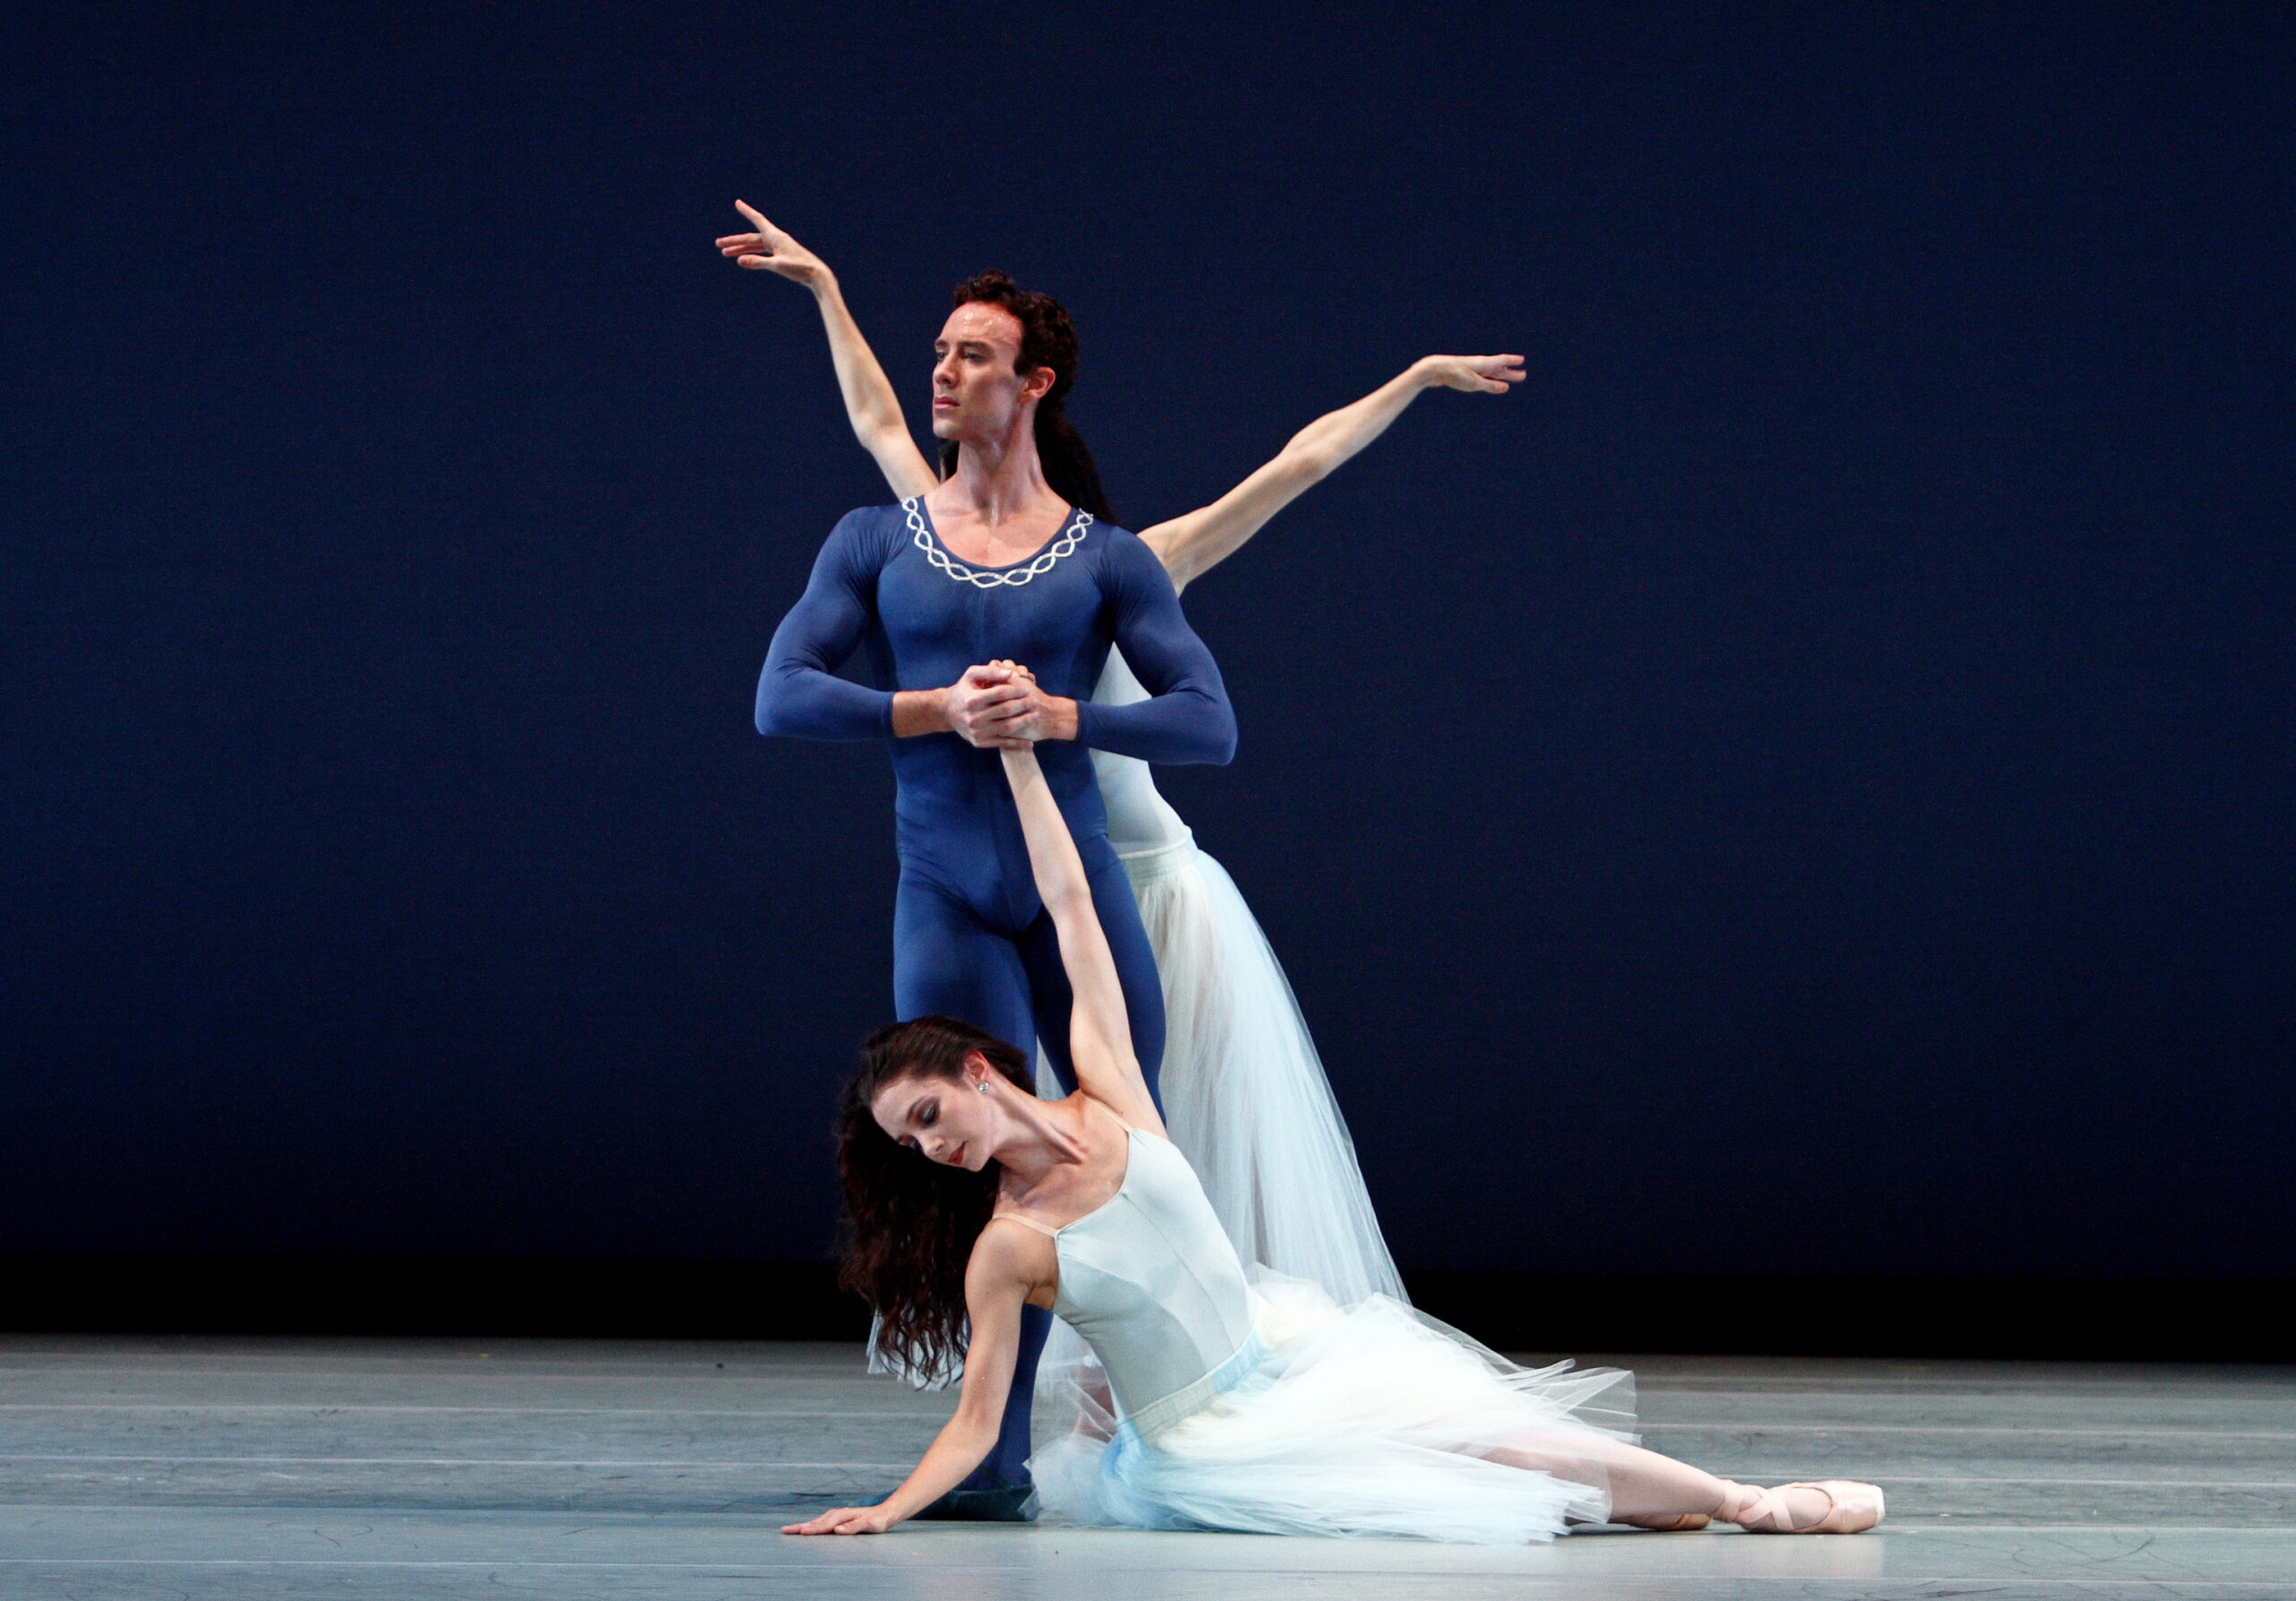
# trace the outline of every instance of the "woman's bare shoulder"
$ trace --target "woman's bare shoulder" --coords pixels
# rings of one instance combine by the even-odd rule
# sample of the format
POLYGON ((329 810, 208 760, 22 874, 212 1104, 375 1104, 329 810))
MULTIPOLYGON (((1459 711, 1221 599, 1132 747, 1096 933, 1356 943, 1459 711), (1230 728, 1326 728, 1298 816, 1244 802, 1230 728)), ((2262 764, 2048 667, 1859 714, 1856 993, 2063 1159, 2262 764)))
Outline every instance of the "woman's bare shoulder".
POLYGON ((1009 1277, 1026 1283, 1037 1277, 1051 1247, 1048 1227, 1009 1206, 994 1213, 977 1238, 967 1264, 968 1283, 982 1277, 986 1283, 1009 1277), (1001 1223, 1015 1225, 1008 1228, 995 1227, 1001 1223))
POLYGON ((1049 1229, 1012 1209, 996 1212, 976 1240, 965 1273, 967 1302, 977 1310, 987 1301, 1010 1296, 1049 1310, 1054 1302, 1058 1275, 1057 1253, 1049 1229))

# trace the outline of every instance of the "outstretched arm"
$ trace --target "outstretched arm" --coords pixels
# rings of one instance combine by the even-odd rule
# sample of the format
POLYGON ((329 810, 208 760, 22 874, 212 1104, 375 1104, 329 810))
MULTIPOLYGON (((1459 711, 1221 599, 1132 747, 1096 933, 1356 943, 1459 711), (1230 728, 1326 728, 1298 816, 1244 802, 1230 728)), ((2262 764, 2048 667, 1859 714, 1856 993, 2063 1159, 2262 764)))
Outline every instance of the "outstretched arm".
POLYGON ((821 259, 747 204, 737 199, 735 206, 753 225, 753 231, 720 237, 716 242, 722 255, 746 269, 773 272, 811 289, 820 309, 841 393, 854 432, 876 462, 897 498, 905 499, 930 492, 939 480, 910 434, 894 390, 847 307, 834 274, 821 259))
POLYGON ((970 1328, 959 1405, 909 1477, 886 1500, 870 1508, 837 1508, 804 1523, 783 1527, 782 1533, 795 1535, 853 1535, 883 1533, 926 1508, 961 1483, 980 1464, 996 1443, 1014 1371, 1021 1335, 1021 1310, 1028 1293, 1057 1275, 1048 1240, 1011 1226, 985 1229, 977 1241, 966 1272, 966 1299, 970 1328))
POLYGON ((1422 390, 1439 386, 1472 392, 1500 394, 1524 377, 1520 355, 1425 357, 1364 398, 1315 420, 1293 437, 1276 456, 1213 504, 1144 530, 1140 537, 1152 548, 1168 570, 1176 591, 1239 549, 1278 511, 1378 437, 1422 390))
POLYGON ((1003 763, 1028 844, 1032 872, 1039 897, 1053 919, 1064 966, 1072 990, 1071 1056, 1079 1087, 1117 1112, 1127 1124, 1161 1135, 1166 1133, 1135 1055, 1122 988, 1088 882, 1067 824, 1044 778, 1032 748, 1004 749, 1003 763))

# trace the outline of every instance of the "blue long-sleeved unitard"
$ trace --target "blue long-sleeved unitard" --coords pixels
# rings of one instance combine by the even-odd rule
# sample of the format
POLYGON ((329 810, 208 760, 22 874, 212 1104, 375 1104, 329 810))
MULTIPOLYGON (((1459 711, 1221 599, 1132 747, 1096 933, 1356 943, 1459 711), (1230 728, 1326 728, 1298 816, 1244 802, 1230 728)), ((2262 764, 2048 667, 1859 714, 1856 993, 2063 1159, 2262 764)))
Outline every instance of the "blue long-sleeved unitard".
MULTIPOLYGON (((1074 511, 1060 534, 1028 561, 993 570, 961 563, 941 544, 920 500, 848 513, 821 550, 804 594, 778 628, 759 683, 755 718, 761 734, 822 739, 888 739, 897 778, 896 836, 900 867, 894 928, 895 1004, 900 1019, 938 1014, 962 1018, 1023 1048, 1040 1040, 1063 1085, 1074 1088, 1068 1051, 1071 995, 1049 916, 1042 908, 1000 756, 948 734, 892 738, 893 692, 945 688, 971 666, 1008 658, 1031 667, 1045 692, 1077 700, 1079 738, 1037 744, 1038 761, 1074 836, 1119 975, 1138 1060, 1153 1095, 1164 1042, 1164 1005, 1152 955, 1123 865, 1111 846, 1088 750, 1097 747, 1160 763, 1225 763, 1233 754, 1236 724, 1214 660, 1186 621, 1163 566, 1135 535, 1074 511), (1112 643, 1118 646, 1152 698, 1128 706, 1091 700, 1112 643), (866 649, 874 688, 834 676, 856 648, 866 649)), ((1030 1395, 1049 1317, 1024 1308, 1022 1347, 999 1442, 978 1476, 1009 1484, 1025 1483, 1030 1395)))
MULTIPOLYGON (((996 570, 960 563, 940 544, 920 500, 848 513, 819 553, 806 591, 778 629, 760 682, 755 714, 761 733, 820 739, 889 739, 897 780, 897 841, 904 884, 928 886, 1014 937, 1040 910, 1023 839, 997 752, 976 749, 952 733, 892 740, 893 692, 945 688, 973 665, 1004 657, 1030 666, 1044 692, 1079 702, 1079 739, 1038 744, 1039 760, 1089 871, 1114 858, 1087 749, 1100 748, 1163 764, 1225 762, 1234 753, 1235 723, 1215 662, 1185 620, 1162 565, 1135 535, 1074 512, 1060 535, 1028 561, 996 570), (1093 703, 1091 698, 1112 643, 1118 644, 1152 698, 1125 707, 1093 703), (865 648, 875 687, 856 684, 833 674, 857 648, 865 648)), ((1145 1018, 1135 1012, 1135 1048, 1151 1075, 1161 1053, 1137 1038, 1145 1018)), ((1065 1079, 1065 1031, 1042 1036, 1065 1079)), ((896 945, 897 988, 909 954, 896 945)))

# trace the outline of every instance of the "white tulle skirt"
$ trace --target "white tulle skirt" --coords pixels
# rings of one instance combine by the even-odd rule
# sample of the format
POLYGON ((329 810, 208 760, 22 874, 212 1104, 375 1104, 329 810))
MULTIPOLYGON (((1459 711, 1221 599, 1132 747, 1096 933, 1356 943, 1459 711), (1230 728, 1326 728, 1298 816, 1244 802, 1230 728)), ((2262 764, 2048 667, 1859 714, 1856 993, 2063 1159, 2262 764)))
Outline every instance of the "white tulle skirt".
POLYGON ((1255 1337, 1223 1376, 1222 1391, 1206 1406, 1148 1439, 1111 1414, 1089 1365, 1052 1366, 1048 1372, 1074 1430, 1040 1444, 1031 1465, 1047 1514, 1082 1524, 1300 1535, 1416 1538, 1484 1544, 1551 1539, 1570 1523, 1602 1521, 1609 1507, 1605 1460, 1632 1438, 1632 1376, 1614 1370, 1524 1369, 1385 1295, 1343 1309, 1315 1285, 1262 1273, 1255 1287, 1255 1337))

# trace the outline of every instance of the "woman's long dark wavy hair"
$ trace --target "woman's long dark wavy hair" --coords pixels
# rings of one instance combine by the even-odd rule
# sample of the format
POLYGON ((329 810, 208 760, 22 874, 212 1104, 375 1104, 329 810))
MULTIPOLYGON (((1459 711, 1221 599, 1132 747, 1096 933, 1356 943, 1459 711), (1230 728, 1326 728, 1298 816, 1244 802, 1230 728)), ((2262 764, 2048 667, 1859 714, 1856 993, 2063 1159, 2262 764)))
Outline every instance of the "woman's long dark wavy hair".
POLYGON ((879 1318, 878 1351, 914 1375, 953 1369, 965 1349, 965 1274, 973 1245, 993 1213, 1002 1169, 993 1161, 978 1174, 932 1162, 888 1137, 871 1115, 874 1100, 885 1086, 907 1076, 961 1083, 967 1056, 977 1051, 1017 1088, 1034 1095, 1025 1054, 981 1029, 947 1016, 928 1016, 876 1030, 863 1044, 861 1066, 847 1087, 835 1124, 839 1168, 848 1218, 839 1283, 868 1301, 879 1318))
MULTIPOLYGON (((1006 309, 1018 320, 1023 331, 1014 369, 1023 378, 1040 368, 1051 368, 1056 375, 1051 389, 1039 401, 1034 423, 1034 438, 1048 485, 1061 498, 1101 521, 1117 524, 1091 455, 1074 426, 1065 419, 1063 404, 1079 371, 1079 345, 1068 312, 1048 294, 1023 289, 1004 272, 991 270, 963 281, 952 291, 952 305, 989 304, 1006 309)), ((940 447, 940 466, 944 479, 954 474, 959 452, 958 444, 944 440, 940 447)))

